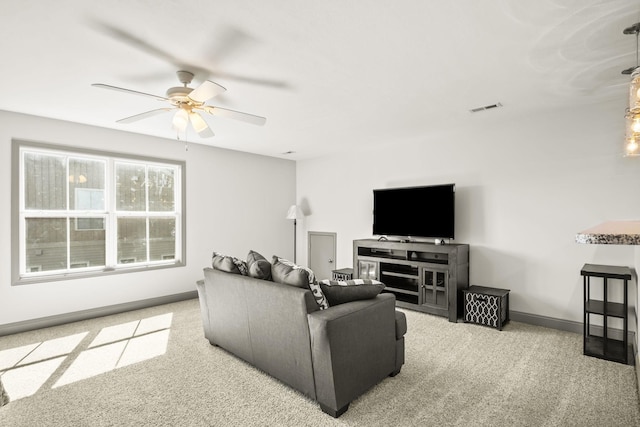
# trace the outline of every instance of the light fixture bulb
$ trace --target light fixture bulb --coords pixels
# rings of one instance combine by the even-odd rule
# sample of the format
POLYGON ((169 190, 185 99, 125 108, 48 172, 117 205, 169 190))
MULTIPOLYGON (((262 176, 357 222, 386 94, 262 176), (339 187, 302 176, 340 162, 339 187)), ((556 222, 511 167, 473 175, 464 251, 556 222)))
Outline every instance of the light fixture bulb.
POLYGON ((197 133, 199 133, 206 129, 208 126, 206 122, 204 120, 199 114, 194 112, 190 112, 189 114, 189 118, 194 129, 197 133))
POLYGON ((188 119, 189 119, 187 111, 183 109, 179 109, 176 113, 173 119, 172 123, 174 128, 180 131, 184 131, 185 130, 188 123, 188 119))
POLYGON ((628 140, 627 147, 626 146, 627 152, 628 154, 632 154, 636 152, 638 149, 638 144, 635 140, 635 139, 632 138, 628 140))

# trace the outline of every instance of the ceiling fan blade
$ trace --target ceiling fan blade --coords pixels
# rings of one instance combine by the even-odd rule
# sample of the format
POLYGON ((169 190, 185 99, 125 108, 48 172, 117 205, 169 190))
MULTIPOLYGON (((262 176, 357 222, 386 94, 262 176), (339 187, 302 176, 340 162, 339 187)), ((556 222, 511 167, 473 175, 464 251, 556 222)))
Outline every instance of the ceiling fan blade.
POLYGON ((203 109, 211 115, 229 118, 246 122, 252 124, 261 126, 266 123, 266 118, 264 117, 236 111, 218 107, 210 106, 204 106, 203 109))
POLYGON ((226 88, 216 83, 209 80, 206 80, 199 86, 192 91, 188 96, 192 100, 203 103, 212 98, 226 91, 226 88))
MULTIPOLYGON (((92 25, 94 29, 157 58, 173 65, 178 69, 192 71, 199 79, 206 79, 211 77, 232 80, 256 85, 260 85, 286 89, 290 88, 289 84, 283 81, 268 79, 256 78, 217 71, 184 61, 161 48, 121 28, 99 21, 94 21, 92 25)), ((228 55, 231 51, 239 49, 251 39, 248 35, 236 29, 231 28, 220 34, 215 34, 210 38, 217 41, 216 46, 210 47, 210 54, 205 59, 207 63, 217 64, 228 55)))
POLYGON ((111 37, 119 40, 124 43, 134 47, 146 53, 154 56, 168 62, 173 65, 183 70, 186 64, 182 64, 177 58, 160 48, 125 30, 104 22, 96 21, 90 22, 95 29, 111 37))
POLYGON ((204 138, 213 137, 214 133, 203 118, 197 113, 191 112, 189 116, 190 121, 194 129, 199 135, 199 136, 204 138))
POLYGON ((138 114, 121 119, 116 121, 119 123, 131 123, 143 119, 157 115, 166 112, 171 111, 175 108, 160 108, 162 109, 157 109, 138 114))
POLYGON ((146 93, 114 86, 110 85, 95 83, 91 86, 102 88, 134 94, 144 96, 151 97, 159 100, 166 101, 170 101, 168 98, 156 95, 146 93))

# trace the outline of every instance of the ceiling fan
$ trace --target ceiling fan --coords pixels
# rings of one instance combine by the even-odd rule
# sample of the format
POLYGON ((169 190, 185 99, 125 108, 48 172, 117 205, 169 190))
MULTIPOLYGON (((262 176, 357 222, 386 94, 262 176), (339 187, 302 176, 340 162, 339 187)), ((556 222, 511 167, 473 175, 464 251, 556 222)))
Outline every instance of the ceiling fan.
POLYGON ((166 96, 160 96, 100 83, 95 83, 91 86, 149 97, 159 100, 168 102, 170 106, 152 110, 117 120, 118 123, 130 123, 170 111, 176 111, 172 122, 173 128, 179 131, 184 131, 189 122, 200 137, 207 138, 215 135, 207 123, 199 113, 204 112, 212 115, 234 119, 257 125, 264 125, 267 119, 263 117, 205 104, 210 99, 226 91, 224 87, 209 80, 205 81, 196 88, 188 87, 195 75, 188 71, 181 70, 177 73, 179 81, 184 85, 170 88, 166 91, 166 96))

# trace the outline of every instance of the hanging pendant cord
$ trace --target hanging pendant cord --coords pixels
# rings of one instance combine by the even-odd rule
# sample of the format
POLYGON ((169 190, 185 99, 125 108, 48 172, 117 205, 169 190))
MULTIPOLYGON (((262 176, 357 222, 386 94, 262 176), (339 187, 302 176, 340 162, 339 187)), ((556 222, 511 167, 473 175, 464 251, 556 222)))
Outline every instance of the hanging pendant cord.
POLYGON ((637 26, 636 29, 636 68, 638 68, 638 33, 640 33, 640 30, 637 26))

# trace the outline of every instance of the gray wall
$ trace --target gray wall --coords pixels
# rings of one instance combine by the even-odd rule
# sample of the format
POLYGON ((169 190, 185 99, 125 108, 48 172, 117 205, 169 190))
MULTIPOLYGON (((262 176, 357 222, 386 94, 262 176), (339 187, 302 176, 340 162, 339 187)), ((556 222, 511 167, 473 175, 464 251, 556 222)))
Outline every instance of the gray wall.
POLYGON ((295 162, 193 144, 185 151, 184 142, 157 138, 14 113, 0 111, 0 197, 4 202, 0 211, 0 325, 26 321, 34 319, 194 291, 196 281, 202 277, 202 268, 209 265, 212 250, 243 258, 251 248, 268 257, 275 254, 285 257, 293 257, 293 232, 290 221, 285 219, 287 209, 295 200, 295 162), (186 161, 187 174, 187 237, 187 266, 178 268, 15 286, 11 285, 11 184, 11 138, 186 161))

